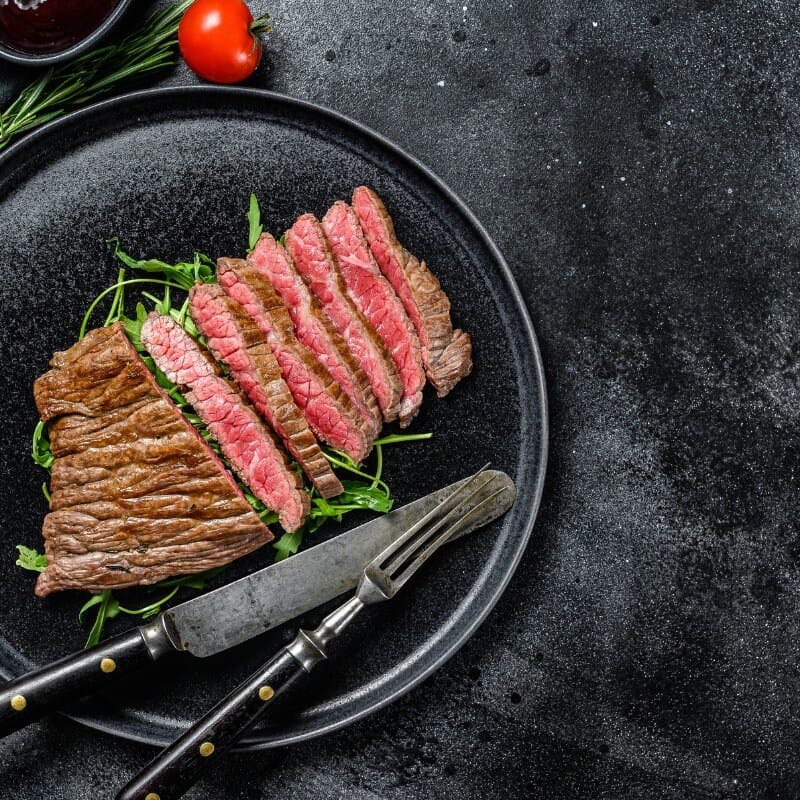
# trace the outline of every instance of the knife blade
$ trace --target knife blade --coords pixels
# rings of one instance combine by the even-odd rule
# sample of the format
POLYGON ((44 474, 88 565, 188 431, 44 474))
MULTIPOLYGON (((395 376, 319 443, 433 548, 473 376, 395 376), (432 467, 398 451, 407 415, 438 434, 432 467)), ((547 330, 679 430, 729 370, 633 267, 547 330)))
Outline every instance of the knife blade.
MULTIPOLYGON (((163 623, 174 649, 187 651, 198 657, 207 657, 234 646, 323 604, 354 588, 365 565, 400 533, 432 509, 464 481, 458 481, 280 562, 167 610, 163 615, 163 623)), ((481 509, 454 538, 465 535, 490 522, 510 508, 515 496, 513 481, 502 471, 490 470, 485 473, 491 480, 474 501, 475 505, 502 486, 507 489, 496 500, 481 509)))
MULTIPOLYGON (((406 529, 465 481, 459 481, 264 569, 171 608, 146 625, 131 630, 13 680, 0 688, 0 736, 5 736, 73 700, 87 696, 105 687, 112 679, 144 667, 171 652, 180 651, 204 658, 247 640, 335 598, 356 586, 363 567, 406 529)), ((505 490, 478 510, 453 538, 470 533, 505 513, 513 503, 515 492, 513 481, 503 472, 490 470, 486 488, 474 499, 475 506, 503 486, 505 490)))

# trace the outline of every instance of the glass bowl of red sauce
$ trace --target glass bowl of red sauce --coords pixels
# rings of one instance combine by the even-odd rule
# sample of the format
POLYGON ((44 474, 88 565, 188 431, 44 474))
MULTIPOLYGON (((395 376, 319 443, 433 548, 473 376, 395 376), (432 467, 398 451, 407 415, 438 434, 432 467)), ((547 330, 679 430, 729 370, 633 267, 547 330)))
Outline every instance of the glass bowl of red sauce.
POLYGON ((0 0, 0 57, 18 64, 36 65, 47 65, 69 60, 98 42, 120 19, 131 0, 0 0))

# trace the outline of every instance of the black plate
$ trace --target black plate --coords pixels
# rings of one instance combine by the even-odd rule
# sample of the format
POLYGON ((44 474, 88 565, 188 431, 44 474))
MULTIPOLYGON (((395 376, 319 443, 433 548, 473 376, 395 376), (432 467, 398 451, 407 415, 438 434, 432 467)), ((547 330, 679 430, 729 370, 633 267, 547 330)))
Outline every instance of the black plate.
MULTIPOLYGON (((251 190, 260 197, 265 228, 279 234, 303 211, 322 214, 335 198, 347 198, 356 184, 371 184, 386 201, 402 240, 432 266, 452 300, 455 320, 473 335, 475 372, 442 401, 429 389, 414 431, 435 431, 433 441, 387 450, 386 477, 401 504, 461 477, 488 461, 515 477, 519 493, 515 507, 503 520, 449 548, 396 600, 363 616, 299 702, 246 739, 246 748, 269 747, 311 737, 347 724, 402 695, 450 657, 477 628, 505 588, 529 539, 540 499, 546 460, 546 396, 541 361, 528 313, 502 256, 465 205, 423 166, 378 135, 341 116, 311 104, 261 91, 199 87, 142 92, 99 104, 42 129, 0 157, 0 287, 2 371, 0 453, 5 478, 1 501, 5 542, 0 552, 0 672, 8 678, 81 647, 85 636, 74 617, 85 596, 73 591, 40 601, 32 595, 33 576, 14 566, 14 544, 40 545, 40 525, 46 509, 40 489, 44 474, 29 458, 30 435, 37 419, 30 388, 53 352, 73 343, 86 304, 117 272, 103 240, 118 234, 129 252, 172 260, 190 257, 195 248, 212 255, 240 255, 247 240, 245 214, 251 190)), ((292 635, 299 622, 308 626, 321 618, 317 611, 227 653, 205 660, 179 656, 154 668, 159 673, 130 681, 114 695, 77 706, 69 715, 81 722, 116 735, 156 744, 166 743, 292 635)), ((220 583, 271 562, 271 547, 238 562, 218 579, 220 583)), ((327 537, 344 530, 333 525, 319 533, 327 537)), ((128 622, 117 619, 108 632, 120 631, 128 622)))

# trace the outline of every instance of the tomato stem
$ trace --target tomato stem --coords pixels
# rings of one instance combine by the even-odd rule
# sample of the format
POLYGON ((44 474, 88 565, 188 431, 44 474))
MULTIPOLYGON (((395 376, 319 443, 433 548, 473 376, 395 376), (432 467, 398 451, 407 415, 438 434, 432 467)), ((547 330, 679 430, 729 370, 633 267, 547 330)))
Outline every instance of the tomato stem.
POLYGON ((252 22, 249 29, 253 35, 257 35, 270 32, 272 28, 268 14, 264 14, 263 16, 259 17, 252 22))

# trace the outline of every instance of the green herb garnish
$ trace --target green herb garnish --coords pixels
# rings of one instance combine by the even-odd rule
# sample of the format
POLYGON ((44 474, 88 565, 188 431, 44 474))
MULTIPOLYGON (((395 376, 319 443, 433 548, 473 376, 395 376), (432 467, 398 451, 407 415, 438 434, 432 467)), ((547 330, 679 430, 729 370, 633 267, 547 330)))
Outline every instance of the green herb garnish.
POLYGON ((49 69, 39 78, 25 88, 19 95, 0 115, 0 151, 15 137, 62 115, 71 109, 107 95, 126 83, 164 70, 175 64, 178 25, 183 14, 190 4, 190 0, 173 3, 151 15, 140 28, 117 42, 96 47, 69 63, 49 69))
POLYGON ((36 464, 48 470, 50 470, 54 461, 54 457, 51 451, 45 423, 41 421, 36 425, 32 439, 32 458, 36 464))
POLYGON ((252 251, 256 245, 263 231, 263 227, 261 221, 261 216, 259 204, 255 194, 251 194, 250 197, 249 209, 247 215, 249 226, 249 244, 248 253, 252 251))
POLYGON ((18 551, 19 555, 16 561, 16 565, 24 569, 39 573, 43 572, 46 568, 47 564, 45 555, 34 549, 29 548, 23 545, 17 545, 16 548, 18 551))

